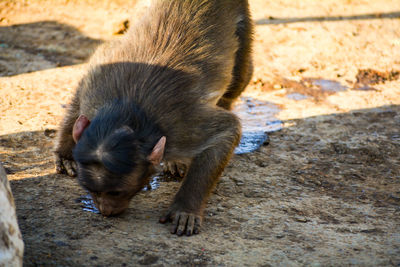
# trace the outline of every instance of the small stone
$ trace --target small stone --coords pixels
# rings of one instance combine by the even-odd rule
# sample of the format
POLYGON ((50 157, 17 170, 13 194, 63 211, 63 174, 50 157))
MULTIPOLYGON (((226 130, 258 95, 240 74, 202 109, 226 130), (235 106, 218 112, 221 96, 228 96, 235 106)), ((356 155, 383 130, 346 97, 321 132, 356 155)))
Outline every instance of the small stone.
POLYGON ((298 223, 299 222, 305 223, 309 221, 308 219, 302 216, 296 216, 295 219, 298 223))
POLYGON ((297 70, 299 73, 302 73, 306 71, 306 69, 305 68, 301 68, 297 70))
POLYGON ((159 257, 154 255, 148 255, 150 254, 146 255, 145 255, 143 259, 139 261, 140 264, 145 265, 150 265, 156 263, 159 259, 159 257))
POLYGON ((221 207, 217 207, 217 211, 220 212, 226 211, 225 210, 225 208, 221 207))
POLYGON ((263 168, 268 166, 268 163, 260 160, 261 161, 257 161, 256 163, 259 167, 263 167, 263 168))
POLYGON ((298 177, 297 176, 296 181, 302 184, 306 183, 305 182, 304 178, 302 177, 298 177))
POLYGON ((285 235, 282 233, 278 234, 275 236, 275 237, 279 239, 283 238, 285 235))

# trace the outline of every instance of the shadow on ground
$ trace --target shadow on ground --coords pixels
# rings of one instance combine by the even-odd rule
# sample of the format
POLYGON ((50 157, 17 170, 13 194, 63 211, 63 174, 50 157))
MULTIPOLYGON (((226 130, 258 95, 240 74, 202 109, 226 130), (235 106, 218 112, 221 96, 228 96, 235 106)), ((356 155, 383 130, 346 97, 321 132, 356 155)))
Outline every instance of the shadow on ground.
POLYGON ((83 63, 90 55, 93 51, 102 41, 88 37, 72 26, 60 23, 56 21, 42 21, 33 23, 11 25, 11 26, 0 27, 0 76, 9 76, 57 67, 83 63))
POLYGON ((54 172, 51 151, 55 131, 24 132, 0 136, 0 160, 6 168, 12 187, 16 203, 19 222, 25 243, 24 266, 51 265, 77 266, 82 265, 100 266, 113 265, 130 266, 155 264, 160 265, 241 265, 240 259, 250 262, 244 255, 252 254, 254 263, 275 265, 282 261, 296 263, 301 258, 303 263, 318 260, 322 265, 337 264, 341 265, 354 264, 390 265, 400 263, 398 228, 400 208, 400 106, 387 106, 378 108, 352 111, 348 113, 319 116, 283 122, 287 127, 270 135, 270 144, 250 154, 235 155, 226 169, 207 207, 203 232, 199 235, 189 238, 170 235, 167 226, 158 224, 158 218, 166 209, 178 186, 178 182, 161 182, 158 189, 141 193, 134 198, 127 212, 120 217, 104 218, 100 215, 83 211, 80 203, 76 200, 85 193, 74 179, 54 172))
POLYGON ((326 16, 304 17, 281 18, 269 16, 269 18, 256 20, 255 23, 257 25, 283 24, 295 23, 300 22, 312 22, 333 21, 356 20, 360 20, 383 19, 396 19, 400 18, 400 11, 394 11, 396 12, 380 13, 362 14, 358 15, 340 16, 342 15, 334 16, 326 16))

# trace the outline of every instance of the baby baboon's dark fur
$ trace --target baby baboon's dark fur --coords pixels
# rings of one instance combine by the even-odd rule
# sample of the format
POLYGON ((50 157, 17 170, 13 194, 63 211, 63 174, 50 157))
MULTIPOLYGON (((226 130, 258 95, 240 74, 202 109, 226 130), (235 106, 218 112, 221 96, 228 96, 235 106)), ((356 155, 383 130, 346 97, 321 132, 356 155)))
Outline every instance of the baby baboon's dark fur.
POLYGON ((57 172, 73 176, 77 174, 81 185, 90 191, 96 204, 104 215, 118 214, 126 209, 132 196, 145 186, 155 167, 162 160, 166 166, 185 170, 182 185, 166 215, 161 218, 161 222, 174 221, 172 232, 179 235, 199 233, 204 206, 209 195, 240 139, 241 127, 238 118, 229 111, 233 102, 246 87, 252 75, 251 45, 253 28, 246 0, 155 0, 142 18, 136 20, 122 39, 106 43, 97 50, 90 61, 88 73, 80 82, 60 129, 55 151, 57 172))

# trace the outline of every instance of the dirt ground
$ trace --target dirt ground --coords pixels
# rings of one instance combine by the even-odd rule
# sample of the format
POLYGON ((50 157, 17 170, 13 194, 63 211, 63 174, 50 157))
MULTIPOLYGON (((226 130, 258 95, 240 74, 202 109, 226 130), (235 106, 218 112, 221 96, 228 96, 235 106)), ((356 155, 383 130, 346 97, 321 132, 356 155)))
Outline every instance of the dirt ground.
POLYGON ((157 223, 159 217, 167 208, 179 185, 177 181, 161 181, 157 189, 142 192, 134 198, 127 212, 116 218, 107 218, 83 210, 79 198, 86 194, 72 177, 55 174, 52 153, 55 132, 76 85, 85 70, 85 63, 96 46, 106 40, 119 37, 125 21, 137 19, 129 16, 135 1, 56 0, 44 1, 2 0, 0 7, 0 160, 6 168, 14 194, 19 222, 25 243, 25 266, 134 266, 138 265, 279 266, 400 266, 400 2, 396 0, 304 0, 250 1, 256 27, 254 53, 255 74, 244 96, 276 107, 275 118, 283 121, 285 128, 269 135, 270 143, 251 153, 235 155, 226 169, 207 206, 202 233, 192 237, 179 237, 170 234, 168 226, 157 223))

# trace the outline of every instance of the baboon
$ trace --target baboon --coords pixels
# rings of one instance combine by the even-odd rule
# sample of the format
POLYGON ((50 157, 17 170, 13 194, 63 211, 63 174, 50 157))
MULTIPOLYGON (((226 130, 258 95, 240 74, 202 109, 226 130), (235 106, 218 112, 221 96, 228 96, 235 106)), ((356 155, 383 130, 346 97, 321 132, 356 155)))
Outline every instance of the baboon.
POLYGON ((161 224, 173 220, 172 233, 190 235, 199 233, 205 202, 241 138, 241 125, 239 120, 230 110, 233 102, 242 92, 250 80, 252 73, 251 48, 253 28, 247 0, 154 0, 142 17, 133 21, 126 34, 120 39, 108 42, 97 49, 89 63, 89 70, 80 82, 59 130, 55 152, 57 172, 77 176, 80 184, 92 194, 95 203, 104 216, 119 214, 128 207, 130 199, 147 184, 157 165, 162 162, 170 172, 183 176, 182 184, 169 209, 160 220, 161 224))

